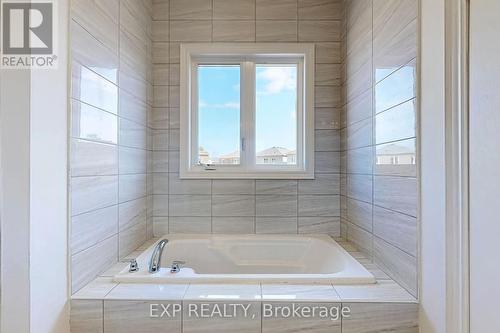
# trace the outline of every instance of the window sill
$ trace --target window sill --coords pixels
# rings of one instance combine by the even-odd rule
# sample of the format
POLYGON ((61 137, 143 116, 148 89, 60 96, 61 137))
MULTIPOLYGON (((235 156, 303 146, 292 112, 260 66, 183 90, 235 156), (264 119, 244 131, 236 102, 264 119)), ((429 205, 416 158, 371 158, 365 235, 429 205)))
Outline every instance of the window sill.
POLYGON ((183 172, 181 171, 179 175, 180 179, 292 179, 314 179, 314 172, 310 173, 308 172, 298 171, 294 172, 286 171, 279 172, 275 171, 271 172, 244 172, 240 173, 236 172, 228 172, 206 171, 199 172, 191 171, 183 172))

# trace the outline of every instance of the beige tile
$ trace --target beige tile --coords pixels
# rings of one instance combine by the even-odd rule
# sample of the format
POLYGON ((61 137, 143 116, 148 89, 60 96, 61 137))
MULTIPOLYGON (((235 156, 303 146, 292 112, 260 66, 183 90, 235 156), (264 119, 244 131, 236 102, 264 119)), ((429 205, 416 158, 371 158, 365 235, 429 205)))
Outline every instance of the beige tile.
POLYGON ((140 78, 147 81, 151 81, 150 53, 151 51, 151 42, 148 36, 142 36, 138 37, 129 33, 126 31, 120 31, 120 69, 129 73, 133 76, 140 78))
POLYGON ((170 0, 153 0, 152 3, 153 7, 152 16, 153 20, 168 20, 169 18, 169 8, 170 0))
POLYGON ((334 287, 343 302, 404 302, 413 303, 417 300, 395 282, 391 280, 386 281, 382 280, 374 284, 364 285, 334 285, 334 287))
MULTIPOLYGON (((144 79, 137 76, 136 73, 125 70, 120 70, 120 88, 128 92, 136 98, 140 100, 145 103, 150 103, 150 100, 152 100, 152 94, 150 97, 152 87, 148 81, 144 79)), ((121 69, 126 69, 124 65, 121 69)))
POLYGON ((298 217, 298 234, 327 234, 333 236, 340 236, 340 217, 298 217))
POLYGON ((153 183, 152 188, 153 194, 169 194, 169 174, 167 173, 154 173, 153 176, 153 183))
POLYGON ((147 151, 140 149, 124 147, 119 147, 119 163, 120 173, 125 174, 129 174, 146 173, 147 169, 147 151))
MULTIPOLYGON (((94 281, 107 277, 108 278, 115 278, 113 277, 124 269, 129 267, 129 262, 118 262, 112 266, 100 275, 101 276, 94 281)), ((119 283, 115 283, 113 279, 109 281, 112 282, 116 284, 116 285, 119 283)))
POLYGON ((186 284, 156 284, 150 283, 146 284, 134 283, 126 284, 128 283, 120 283, 106 296, 106 300, 163 300, 180 301, 186 292, 188 285, 186 284))
POLYGON ((145 174, 136 174, 132 175, 119 175, 119 203, 136 199, 141 198, 147 195, 147 179, 145 174))
POLYGON ((335 194, 340 194, 340 174, 317 174, 313 180, 299 180, 298 187, 298 194, 328 194, 330 195, 335 194))
POLYGON ((77 177, 71 179, 71 214, 76 215, 112 205, 118 203, 118 176, 96 176, 94 177, 77 177))
POLYGON ((347 149, 353 149, 362 147, 371 146, 373 142, 372 138, 373 134, 373 122, 371 118, 366 119, 358 122, 351 125, 347 127, 347 149))
POLYGON ((121 29, 127 31, 142 40, 146 41, 151 38, 152 23, 151 16, 152 16, 151 9, 152 5, 150 0, 150 5, 148 6, 147 2, 131 0, 122 0, 120 3, 120 19, 121 29))
POLYGON ((342 326, 343 333, 377 333, 388 332, 415 333, 419 332, 418 325, 418 304, 401 304, 373 303, 369 304, 357 303, 342 303, 351 309, 351 317, 343 319, 342 326))
POLYGON ((316 174, 323 173, 338 173, 340 170, 340 154, 337 152, 315 152, 315 170, 316 174))
MULTIPOLYGON (((359 67, 355 67, 352 71, 349 65, 347 68, 346 74, 347 78, 345 85, 347 102, 350 102, 367 91, 371 89, 372 85, 372 66, 371 55, 369 53, 367 56, 368 58, 366 62, 361 63, 359 67)), ((362 56, 365 57, 365 54, 362 56)))
POLYGON ((152 30, 152 41, 155 42, 168 42, 170 38, 169 39, 170 35, 169 36, 170 30, 169 21, 153 21, 152 30))
POLYGON ((255 21, 246 21, 218 20, 213 22, 213 42, 251 42, 255 41, 255 21))
POLYGON ((167 86, 154 86, 153 89, 153 106, 156 107, 169 107, 169 90, 168 92, 169 87, 167 86))
POLYGON ((201 21, 187 20, 180 21, 170 21, 170 41, 189 42, 206 42, 211 41, 212 33, 212 22, 208 20, 201 21))
MULTIPOLYGON (((341 333, 341 318, 329 317, 322 317, 317 314, 313 316, 312 312, 310 316, 290 316, 288 317, 280 315, 268 316, 262 318, 262 333, 280 333, 303 332, 326 333, 341 333)), ((308 309, 312 311, 312 308, 320 309, 326 309, 323 311, 334 314, 337 310, 340 314, 341 308, 341 303, 303 303, 273 302, 271 303, 266 303, 263 309, 263 314, 276 312, 280 313, 280 310, 284 308, 293 311, 293 309, 302 309, 308 309)))
POLYGON ((342 99, 341 89, 339 87, 331 86, 315 86, 315 107, 325 107, 327 108, 340 107, 343 102, 342 99))
POLYGON ((169 108, 152 108, 151 111, 151 116, 149 119, 149 126, 153 129, 168 129, 170 120, 170 112, 169 108))
POLYGON ((340 195, 298 195, 298 212, 299 216, 311 217, 316 216, 340 216, 340 195))
POLYGON ((231 19, 236 20, 255 19, 255 0, 213 0, 213 18, 217 20, 218 19, 231 19))
POLYGON ((170 20, 193 19, 211 19, 212 15, 212 0, 170 0, 170 20))
POLYGON ((101 273, 118 261, 118 236, 113 236, 71 257, 72 284, 72 293, 74 293, 90 282, 101 273))
POLYGON ((344 0, 298 0, 298 10, 299 20, 305 20, 309 19, 314 20, 316 19, 321 20, 339 20, 344 18, 343 14, 344 14, 343 6, 344 0))
POLYGON ((212 180, 212 192, 214 195, 221 194, 255 194, 255 180, 212 180))
POLYGON ((120 232, 119 237, 119 259, 124 258, 146 241, 147 237, 146 232, 146 219, 120 232))
POLYGON ((317 107, 315 110, 315 129, 341 129, 340 118, 340 113, 341 113, 339 108, 321 108, 317 107))
POLYGON ((372 233, 357 226, 351 223, 347 223, 347 240, 351 242, 365 255, 369 258, 371 258, 373 254, 373 237, 372 233))
POLYGON ((170 77, 169 66, 168 64, 157 64, 153 65, 153 84, 156 85, 168 85, 170 77))
POLYGON ((341 64, 317 64, 315 74, 315 85, 340 86, 341 84, 341 64))
POLYGON ((347 218, 349 222, 354 224, 368 231, 372 232, 373 228, 372 218, 372 214, 373 206, 369 203, 349 198, 347 198, 347 218))
POLYGON ((71 253, 75 254, 92 246, 97 244, 115 234, 118 232, 118 210, 116 205, 98 210, 76 216, 71 219, 71 237, 70 241, 71 249, 71 253))
POLYGON ((180 87, 178 86, 170 86, 169 89, 169 95, 170 103, 170 107, 174 108, 178 108, 180 105, 180 87))
POLYGON ((297 216, 297 195, 256 195, 256 216, 265 217, 274 217, 297 216))
POLYGON ((256 180, 256 194, 285 194, 292 195, 297 193, 298 184, 296 180, 256 180))
POLYGON ((255 216, 255 195, 212 195, 212 216, 255 216))
POLYGON ((347 173, 364 174, 371 174, 373 170, 373 165, 374 161, 373 158, 373 154, 374 146, 369 146, 367 147, 358 148, 347 151, 347 173))
POLYGON ((417 222, 416 218, 375 206, 373 213, 373 231, 376 236, 403 250, 411 255, 416 256, 417 254, 417 237, 418 233, 417 226, 417 222))
POLYGON ((71 174, 73 177, 80 176, 114 175, 118 173, 118 149, 116 145, 112 145, 76 139, 71 139, 71 174))
POLYGON ((263 42, 292 42, 297 41, 297 21, 288 21, 266 20, 257 20, 256 23, 256 40, 263 42))
MULTIPOLYGON (((161 303, 164 306, 170 305, 171 310, 174 303, 180 310, 181 306, 180 303, 163 302, 133 301, 117 301, 111 300, 109 301, 104 301, 104 333, 131 333, 142 332, 146 333, 165 332, 181 332, 181 320, 182 315, 180 311, 178 312, 171 312, 171 317, 166 316, 155 318, 149 316, 152 306, 161 309, 163 308, 157 303, 161 303)), ((159 310, 160 314, 163 312, 159 310)))
POLYGON ((168 200, 169 196, 167 195, 155 195, 157 194, 153 195, 153 210, 152 212, 153 216, 168 216, 169 214, 169 209, 168 200))
POLYGON ((297 0, 275 0, 271 1, 265 0, 256 0, 256 16, 257 20, 262 19, 282 19, 280 20, 293 19, 291 20, 297 19, 297 0))
POLYGON ((147 147, 147 131, 146 127, 137 123, 121 118, 119 121, 119 144, 126 147, 146 149, 147 147))
POLYGON ((299 41, 304 42, 340 42, 341 38, 341 28, 340 21, 318 21, 312 20, 310 21, 299 21, 298 32, 298 37, 299 41))
POLYGON ((249 283, 251 284, 190 284, 188 289, 184 297, 184 300, 189 301, 220 301, 229 299, 241 301, 255 301, 261 299, 261 289, 259 284, 249 283))
POLYGON ((417 178, 404 177, 374 176, 374 204, 389 209, 412 216, 416 217, 417 213, 418 192, 417 185, 417 178))
POLYGON ((152 62, 155 64, 162 64, 169 63, 169 51, 170 43, 164 42, 153 42, 152 62))
POLYGON ((160 237, 165 234, 169 234, 169 228, 168 217, 153 217, 153 235, 156 237, 160 237))
POLYGON ((70 297, 74 300, 101 300, 114 288, 119 284, 115 282, 112 277, 97 277, 78 291, 70 297))
POLYGON ((71 17, 86 30, 116 54, 118 50, 118 26, 119 0, 77 0, 72 2, 71 7, 71 17))
POLYGON ((120 89, 119 94, 120 101, 119 112, 119 116, 143 125, 147 125, 147 120, 149 107, 145 102, 138 99, 124 90, 120 89))
POLYGON ((369 175, 359 175, 351 174, 347 176, 347 196, 351 198, 369 203, 373 201, 372 189, 373 187, 373 176, 369 175))
POLYGON ((100 42, 84 29, 84 28, 74 21, 71 21, 71 47, 73 60, 91 68, 97 73, 114 83, 117 84, 118 76, 118 59, 117 54, 100 42))
POLYGON ((179 174, 175 173, 169 173, 169 194, 211 194, 211 180, 198 180, 180 179, 179 174))
POLYGON ((152 130, 150 131, 151 135, 152 146, 152 150, 157 151, 161 151, 168 150, 169 146, 169 130, 160 129, 158 130, 152 130))
POLYGON ((340 130, 315 130, 315 151, 341 151, 340 140, 340 130))
POLYGON ((341 46, 341 42, 320 42, 315 44, 315 55, 317 64, 340 64, 342 61, 341 46))
POLYGON ((71 300, 71 308, 70 321, 71 333, 103 333, 103 300, 71 300))
POLYGON ((255 230, 257 234, 297 234, 298 226, 297 217, 256 217, 256 230, 255 230))
POLYGON ((369 89, 348 103, 346 111, 347 119, 347 125, 351 125, 358 122, 366 119, 372 117, 373 113, 372 104, 372 93, 373 93, 372 89, 369 89))
POLYGON ((411 256, 377 237, 374 237, 374 262, 392 278, 404 287, 408 292, 414 296, 416 296, 418 292, 417 281, 418 278, 417 273, 417 260, 415 257, 411 256))
MULTIPOLYGON (((211 217, 178 217, 170 216, 169 219, 169 232, 172 233, 191 233, 189 234, 199 233, 203 234, 211 232, 211 217)), ((192 213, 195 214, 196 212, 192 213)))
POLYGON ((214 216, 212 219, 212 233, 227 234, 251 234, 255 233, 255 217, 218 217, 214 216))
POLYGON ((170 71, 169 84, 178 86, 180 83, 180 65, 178 64, 171 64, 170 67, 170 71))

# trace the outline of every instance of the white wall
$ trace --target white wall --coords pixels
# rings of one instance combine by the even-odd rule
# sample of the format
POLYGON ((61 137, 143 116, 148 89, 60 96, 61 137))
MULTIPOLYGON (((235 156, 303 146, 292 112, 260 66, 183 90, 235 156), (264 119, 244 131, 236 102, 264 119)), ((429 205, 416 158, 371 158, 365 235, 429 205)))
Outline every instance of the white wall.
POLYGON ((1 217, 2 243, 1 256, 2 268, 1 331, 8 333, 69 333, 69 324, 67 262, 67 95, 68 70, 67 66, 68 46, 68 0, 58 0, 59 38, 59 68, 55 70, 38 70, 28 71, 10 70, 1 72, 1 185, 1 217))
POLYGON ((444 146, 445 138, 444 55, 444 0, 421 0, 421 119, 420 123, 421 133, 421 241, 420 256, 421 260, 420 305, 420 331, 427 333, 445 333, 446 312, 445 303, 446 298, 445 259, 445 154, 444 146))

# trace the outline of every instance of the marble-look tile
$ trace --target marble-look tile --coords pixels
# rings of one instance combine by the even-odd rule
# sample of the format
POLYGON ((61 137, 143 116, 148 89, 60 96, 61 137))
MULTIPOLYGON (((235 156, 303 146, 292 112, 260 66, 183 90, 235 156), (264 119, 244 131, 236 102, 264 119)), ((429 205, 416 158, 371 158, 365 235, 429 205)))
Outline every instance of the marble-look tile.
POLYGON ((132 72, 128 70, 122 66, 119 73, 120 79, 120 88, 128 92, 133 96, 143 102, 149 102, 151 98, 149 96, 151 92, 150 89, 153 89, 149 82, 142 78, 137 77, 133 71, 132 72))
POLYGON ((341 90, 339 87, 331 86, 315 86, 315 107, 332 108, 339 107, 343 104, 341 90))
POLYGON ((372 145, 373 127, 372 121, 371 117, 361 121, 353 124, 347 127, 347 145, 348 149, 353 149, 372 145))
POLYGON ((256 195, 263 194, 285 194, 290 195, 297 194, 297 189, 298 185, 296 180, 256 180, 256 195))
POLYGON ((373 234, 351 223, 348 223, 347 228, 347 239, 351 242, 364 254, 369 258, 371 258, 373 253, 373 234))
POLYGON ((148 110, 148 106, 145 102, 138 99, 131 94, 120 88, 119 95, 120 102, 119 109, 119 116, 130 120, 143 125, 147 125, 148 110))
POLYGON ((340 117, 340 108, 315 108, 315 129, 335 129, 339 130, 341 128, 340 117))
POLYGON ((315 151, 341 151, 340 142, 340 130, 335 130, 315 130, 315 151))
POLYGON ((258 234, 297 234, 298 226, 297 217, 256 217, 256 223, 255 232, 258 234))
POLYGON ((113 236, 87 249, 76 254, 71 257, 71 266, 72 276, 71 287, 73 293, 79 290, 92 280, 98 275, 118 261, 118 236, 113 236))
POLYGON ((169 21, 153 21, 152 28, 152 37, 153 42, 168 42, 169 40, 169 32, 170 28, 169 21))
POLYGON ((115 144, 118 142, 118 121, 116 115, 110 113, 72 99, 71 104, 71 137, 106 143, 115 144))
POLYGON ((255 194, 255 180, 212 180, 212 195, 229 194, 255 194))
POLYGON ((124 230, 119 232, 119 259, 124 258, 146 241, 147 237, 146 232, 146 220, 144 220, 124 230))
POLYGON ((356 199, 347 198, 347 218, 349 222, 354 224, 370 232, 373 232, 372 213, 373 208, 372 204, 361 201, 355 200, 356 199))
POLYGON ((129 32, 133 34, 138 38, 144 41, 151 38, 152 22, 151 15, 152 17, 152 1, 148 1, 122 0, 120 3, 120 21, 121 29, 129 32))
POLYGON ((416 178, 404 177, 376 176, 374 178, 374 204, 389 209, 416 217, 417 213, 418 191, 418 184, 416 178))
POLYGON ((210 195, 169 195, 169 216, 211 216, 211 199, 210 195))
POLYGON ((341 85, 341 71, 342 69, 340 64, 316 64, 315 73, 315 85, 339 86, 341 85))
POLYGON ((170 174, 168 173, 155 173, 151 176, 153 176, 153 183, 152 188, 153 194, 169 194, 169 178, 170 174))
POLYGON ((176 173, 174 172, 179 172, 179 151, 169 151, 168 154, 168 162, 169 160, 168 167, 168 171, 171 172, 176 173))
POLYGON ((367 175, 372 174, 373 170, 373 150, 374 150, 373 146, 369 146, 348 150, 347 153, 347 167, 346 172, 353 174, 363 174, 367 175))
POLYGON ((213 19, 217 20, 218 19, 249 20, 255 19, 255 0, 213 0, 213 19))
POLYGON ((175 173, 169 173, 169 179, 168 184, 169 194, 211 194, 211 184, 210 180, 198 180, 180 179, 179 174, 175 173))
POLYGON ((153 129, 167 129, 169 128, 170 118, 170 109, 168 108, 151 108, 151 115, 149 119, 149 127, 153 129))
POLYGON ((369 175, 361 175, 351 174, 347 176, 347 196, 351 198, 363 201, 369 203, 373 202, 372 187, 373 189, 373 176, 369 175))
POLYGON ((113 53, 117 54, 118 48, 118 24, 117 19, 119 16, 119 0, 77 0, 71 3, 71 15, 73 19, 92 35, 109 48, 113 53))
POLYGON ((154 0, 152 1, 153 7, 152 16, 153 20, 168 20, 169 18, 169 10, 170 0, 154 0))
POLYGON ((315 170, 316 174, 323 173, 340 173, 340 152, 315 152, 315 170))
POLYGON ((117 85, 118 73, 118 58, 115 52, 112 51, 86 31, 81 25, 72 20, 70 24, 71 28, 71 47, 73 60, 92 68, 95 72, 117 85))
POLYGON ((77 139, 71 139, 71 176, 86 176, 109 175, 114 175, 118 173, 118 149, 116 145, 107 144, 77 139))
MULTIPOLYGON (((259 302, 240 302, 238 299, 238 305, 235 309, 235 313, 231 312, 231 317, 217 316, 208 318, 200 316, 201 306, 207 307, 208 313, 222 309, 226 303, 222 302, 219 303, 215 301, 211 302, 203 301, 204 302, 197 301, 188 303, 184 302, 183 315, 183 333, 213 333, 213 332, 228 333, 238 332, 245 333, 261 333, 261 319, 260 314, 261 306, 259 302)), ((233 311, 232 309, 228 311, 233 311)))
POLYGON ((317 64, 340 64, 342 61, 341 46, 341 42, 319 42, 315 44, 315 55, 317 64))
POLYGON ((168 217, 153 217, 153 236, 156 237, 160 237, 165 234, 169 234, 169 221, 168 217))
POLYGON ((170 129, 179 129, 180 127, 180 108, 170 108, 169 111, 169 125, 170 129))
POLYGON ((117 114, 118 108, 118 89, 116 85, 86 67, 74 62, 72 64, 72 85, 71 94, 72 98, 90 105, 96 107, 114 114, 117 114))
MULTIPOLYGON (((175 108, 179 108, 180 106, 180 87, 178 86, 170 86, 169 89, 169 97, 170 107, 175 108)), ((174 131, 171 131, 171 133, 174 133, 174 131)))
POLYGON ((170 43, 164 42, 153 42, 152 50, 153 48, 152 56, 152 60, 153 64, 164 64, 169 63, 170 58, 169 53, 170 53, 169 46, 170 48, 170 43))
POLYGON ((414 138, 412 139, 404 140, 375 146, 375 155, 376 155, 374 167, 374 174, 377 175, 403 176, 410 177, 417 177, 417 166, 416 139, 414 138))
POLYGON ((333 236, 340 236, 340 217, 298 217, 298 234, 327 234, 333 236))
POLYGON ((180 333, 182 325, 182 316, 181 311, 175 312, 171 311, 171 317, 166 316, 158 317, 150 317, 151 308, 157 307, 160 316, 162 307, 157 303, 160 303, 164 306, 170 305, 172 310, 174 303, 179 310, 181 308, 181 304, 177 302, 171 303, 172 302, 128 301, 104 300, 104 333, 131 333, 142 332, 146 333, 167 332, 180 333))
POLYGON ((297 216, 297 195, 256 195, 256 216, 265 217, 274 217, 297 216))
MULTIPOLYGON (((95 280, 94 281, 94 282, 100 279, 105 278, 112 278, 117 274, 123 270, 129 267, 129 262, 118 262, 112 266, 100 275, 100 277, 95 280)), ((109 280, 117 285, 119 283, 115 283, 113 279, 109 280)))
POLYGON ((348 318, 344 318, 342 322, 342 333, 378 333, 387 332, 410 333, 415 333, 419 332, 418 325, 418 304, 362 303, 342 303, 351 309, 351 314, 348 318))
POLYGON ((212 0, 170 0, 170 20, 195 19, 212 19, 212 0))
POLYGON ((137 123, 127 120, 123 118, 119 118, 119 144, 126 147, 146 149, 147 147, 147 131, 146 127, 137 123))
POLYGON ((147 195, 147 178, 146 174, 134 174, 130 175, 119 175, 119 201, 120 203, 141 198, 147 195))
POLYGON ((363 54, 362 58, 356 61, 361 63, 356 67, 348 62, 348 66, 346 68, 346 78, 345 89, 346 101, 349 102, 353 101, 356 98, 372 88, 372 58, 363 54))
POLYGON ((214 216, 212 219, 212 233, 225 234, 251 234, 255 233, 255 217, 218 217, 214 216))
POLYGON ((417 295, 418 291, 417 283, 418 277, 417 268, 418 264, 416 258, 391 245, 378 237, 374 237, 374 262, 380 267, 392 278, 403 286, 410 293, 415 296, 417 295))
MULTIPOLYGON (((150 56, 151 42, 147 34, 141 33, 138 36, 125 30, 120 30, 120 70, 129 73, 130 75, 147 81, 151 81, 151 71, 150 56)), ((122 85, 121 81, 119 85, 122 85)), ((167 35, 168 37, 168 30, 167 35)))
POLYGON ((413 256, 417 256, 417 237, 418 233, 417 226, 417 218, 375 206, 373 207, 373 231, 376 236, 403 250, 413 256))
POLYGON ((121 174, 128 174, 147 173, 147 151, 142 149, 131 148, 125 147, 119 147, 119 168, 121 174))
POLYGON ((322 216, 340 216, 340 195, 298 195, 298 215, 307 217, 322 216))
MULTIPOLYGON (((152 154, 152 172, 166 172, 170 171, 171 168, 173 173, 176 166, 172 164, 171 165, 169 155, 173 152, 161 151, 153 151, 152 154)), ((177 168, 177 172, 178 170, 178 166, 177 168)))
POLYGON ((276 20, 297 19, 297 0, 275 0, 271 1, 265 0, 256 0, 256 16, 257 20, 262 19, 272 19, 276 20))
POLYGON ((301 285, 288 284, 282 283, 284 284, 262 284, 262 300, 267 301, 312 302, 337 302, 341 300, 332 286, 333 285, 309 285, 305 284, 301 285))
POLYGON ((168 221, 169 225, 169 232, 172 233, 191 233, 189 234, 199 233, 203 234, 211 232, 211 217, 177 217, 171 216, 168 221))
POLYGON ((114 288, 119 284, 113 281, 113 277, 97 277, 78 291, 70 297, 74 300, 101 300, 114 288))
POLYGON ((71 180, 71 212, 72 216, 113 205, 118 203, 118 176, 96 176, 94 177, 73 177, 71 180))
POLYGON ((70 323, 71 333, 103 333, 103 300, 71 300, 71 306, 70 323))
POLYGON ((257 20, 256 23, 256 41, 261 42, 297 42, 297 21, 288 21, 266 20, 257 20))
POLYGON ((341 25, 340 21, 329 21, 311 20, 307 21, 299 21, 298 32, 298 38, 300 42, 339 42, 341 38, 341 25))
POLYGON ((149 283, 145 284, 135 283, 121 283, 113 289, 105 298, 105 300, 161 300, 178 301, 182 300, 188 287, 188 284, 155 284, 149 283))
POLYGON ((189 301, 221 301, 229 299, 233 301, 255 301, 261 299, 261 289, 260 284, 252 284, 190 284, 184 297, 184 300, 189 301))
POLYGON ((170 21, 170 41, 189 42, 207 42, 211 41, 212 33, 212 22, 208 20, 204 21, 184 20, 180 21, 170 21))
POLYGON ((343 16, 344 12, 343 8, 344 2, 343 0, 298 0, 298 14, 299 20, 340 20, 344 18, 343 16))
POLYGON ((364 285, 334 285, 334 287, 343 302, 402 302, 415 303, 416 299, 395 282, 391 280, 381 280, 374 284, 364 285))
POLYGON ((213 42, 251 42, 255 41, 255 21, 242 21, 222 20, 213 21, 213 42))
POLYGON ((169 210, 169 205, 168 200, 169 196, 167 195, 155 195, 157 194, 153 195, 153 210, 152 212, 153 216, 168 216, 169 210))
POLYGON ((255 216, 255 195, 212 195, 212 216, 255 216))
POLYGON ((170 65, 168 64, 153 64, 153 84, 156 85, 169 85, 170 73, 170 65))
POLYGON ((346 113, 347 117, 346 122, 347 120, 347 125, 353 125, 353 124, 366 119, 372 117, 373 113, 372 98, 372 89, 365 90, 365 92, 351 100, 347 105, 346 113))
POLYGON ((309 180, 298 180, 298 193, 301 194, 330 194, 328 195, 340 194, 340 174, 316 174, 315 179, 309 180))
POLYGON ((414 98, 416 95, 416 86, 417 82, 416 75, 416 60, 413 60, 396 71, 380 82, 375 87, 375 105, 376 113, 379 113, 404 102, 414 98))
POLYGON ((112 206, 106 208, 93 211, 73 217, 71 219, 71 237, 70 239, 71 253, 75 254, 92 246, 104 240, 118 232, 118 211, 117 206, 112 206))

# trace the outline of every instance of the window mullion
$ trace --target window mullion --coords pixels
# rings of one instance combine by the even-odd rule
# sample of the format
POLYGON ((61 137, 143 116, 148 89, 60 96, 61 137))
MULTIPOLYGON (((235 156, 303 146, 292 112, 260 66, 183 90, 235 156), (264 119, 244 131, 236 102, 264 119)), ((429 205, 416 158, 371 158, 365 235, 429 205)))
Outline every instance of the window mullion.
POLYGON ((241 98, 242 102, 241 133, 241 139, 244 146, 241 151, 242 161, 242 167, 248 170, 253 168, 255 164, 255 106, 255 63, 248 61, 243 62, 242 79, 241 98))

